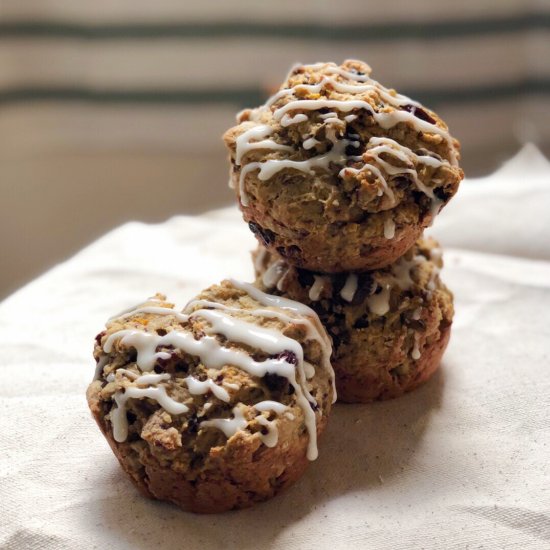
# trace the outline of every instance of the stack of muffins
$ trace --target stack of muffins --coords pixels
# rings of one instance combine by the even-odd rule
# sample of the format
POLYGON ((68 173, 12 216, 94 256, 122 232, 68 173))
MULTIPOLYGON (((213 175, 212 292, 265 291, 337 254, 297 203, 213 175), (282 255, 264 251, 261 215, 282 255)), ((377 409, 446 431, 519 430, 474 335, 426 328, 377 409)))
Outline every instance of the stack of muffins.
POLYGON ((294 66, 281 88, 261 107, 238 114, 238 124, 223 136, 231 154, 231 181, 245 219, 260 243, 253 259, 259 289, 307 304, 316 311, 333 340, 333 364, 339 401, 362 402, 395 397, 420 385, 437 369, 449 338, 453 314, 452 295, 438 277, 443 258, 438 243, 421 235, 456 192, 464 172, 458 167, 459 146, 439 116, 411 99, 386 88, 371 78, 369 66, 359 61, 347 61, 340 65, 325 63, 294 66))
POLYGON ((239 125, 224 134, 232 162, 231 180, 246 222, 261 243, 254 255, 256 284, 228 280, 204 290, 179 311, 160 294, 109 319, 95 340, 96 372, 86 394, 93 416, 125 472, 145 496, 174 503, 184 509, 204 513, 243 508, 272 497, 298 479, 317 454, 317 439, 325 428, 336 394, 341 401, 362 402, 398 396, 428 379, 438 365, 448 341, 453 314, 452 295, 440 281, 441 252, 436 243, 421 234, 456 191, 463 175, 458 165, 458 144, 435 113, 371 79, 368 65, 349 60, 340 66, 327 63, 294 67, 282 87, 264 106, 238 114, 239 125))

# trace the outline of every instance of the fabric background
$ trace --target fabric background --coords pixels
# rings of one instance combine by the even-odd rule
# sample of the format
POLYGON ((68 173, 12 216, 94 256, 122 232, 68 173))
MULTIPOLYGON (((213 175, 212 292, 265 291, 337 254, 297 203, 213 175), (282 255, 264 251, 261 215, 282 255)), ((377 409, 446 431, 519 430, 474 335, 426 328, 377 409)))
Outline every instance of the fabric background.
POLYGON ((320 457, 294 487, 271 501, 248 510, 214 516, 197 516, 140 497, 125 477, 87 410, 84 392, 93 375, 92 341, 108 316, 160 290, 181 305, 203 287, 229 276, 251 279, 252 271, 249 253, 255 242, 234 207, 195 217, 178 217, 159 225, 132 223, 122 226, 0 303, 0 547, 7 550, 42 549, 136 548, 335 549, 364 548, 391 549, 548 548, 550 544, 550 431, 547 424, 550 401, 550 247, 550 165, 534 147, 529 147, 492 177, 467 181, 432 229, 446 247, 444 278, 455 294, 456 314, 451 342, 439 372, 428 384, 406 396, 386 403, 336 406, 320 446, 320 457))

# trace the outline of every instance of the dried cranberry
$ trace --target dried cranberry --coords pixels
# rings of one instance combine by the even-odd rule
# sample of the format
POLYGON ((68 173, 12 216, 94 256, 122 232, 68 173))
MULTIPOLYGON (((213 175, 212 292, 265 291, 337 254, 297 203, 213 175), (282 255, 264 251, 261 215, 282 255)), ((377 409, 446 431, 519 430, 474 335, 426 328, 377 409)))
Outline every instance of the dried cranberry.
POLYGON ((294 352, 293 352, 289 350, 286 350, 276 356, 277 359, 282 360, 283 360, 288 363, 293 365, 297 365, 298 363, 298 359, 294 352))
POLYGON ((451 195, 450 193, 446 192, 444 188, 441 187, 433 190, 434 194, 440 201, 446 202, 450 199, 451 195))
POLYGON ((314 284, 314 275, 310 271, 298 268, 297 270, 298 280, 301 286, 304 287, 308 287, 314 284))
POLYGON ((333 349, 333 351, 336 351, 340 346, 342 342, 342 338, 340 334, 338 333, 331 332, 330 335, 332 339, 333 349))
POLYGON ((403 188, 407 188, 411 186, 412 181, 410 177, 405 175, 401 175, 394 178, 393 182, 396 187, 403 188))
POLYGON ((357 329, 368 328, 369 324, 368 317, 366 314, 355 321, 353 328, 357 329))
POLYGON ((199 423, 196 415, 194 414, 188 419, 187 426, 187 431, 192 434, 198 432, 199 423))
POLYGON ((257 238, 261 241, 264 246, 269 246, 275 242, 275 234, 271 230, 263 228, 258 224, 254 222, 249 222, 249 228, 257 238))
POLYGON ((285 390, 288 383, 288 380, 284 377, 277 375, 278 374, 267 373, 262 379, 268 389, 272 392, 281 392, 285 390))
POLYGON ((355 293, 351 302, 351 305, 358 305, 363 303, 367 296, 369 296, 373 294, 376 288, 376 283, 372 277, 369 273, 359 273, 358 276, 358 280, 357 289, 355 293))
POLYGON ((412 197, 415 203, 419 205, 423 203, 424 201, 425 195, 423 192, 416 190, 411 192, 412 196, 412 197))
POLYGON ((346 283, 348 277, 348 273, 338 273, 333 276, 333 290, 334 296, 340 296, 340 291, 342 290, 346 283))
POLYGON ((101 346, 101 341, 103 337, 106 333, 106 331, 103 331, 96 335, 95 340, 98 346, 101 346))
POLYGON ((358 156, 360 152, 360 145, 355 145, 351 143, 346 146, 345 151, 345 155, 348 156, 358 156))
POLYGON ((175 372, 178 372, 187 373, 189 369, 189 365, 183 361, 181 360, 177 362, 174 367, 175 372))
POLYGON ((418 118, 422 120, 431 124, 435 124, 436 123, 435 119, 430 116, 425 110, 417 106, 410 104, 403 106, 403 110, 409 112, 418 118))
POLYGON ((297 245, 292 245, 288 247, 277 247, 277 252, 284 258, 288 258, 296 260, 300 258, 301 254, 301 250, 297 245))
POLYGON ((173 346, 157 346, 156 351, 157 353, 161 351, 169 354, 169 357, 164 358, 159 356, 156 360, 155 367, 157 366, 162 369, 168 366, 178 355, 176 351, 174 350, 173 346))

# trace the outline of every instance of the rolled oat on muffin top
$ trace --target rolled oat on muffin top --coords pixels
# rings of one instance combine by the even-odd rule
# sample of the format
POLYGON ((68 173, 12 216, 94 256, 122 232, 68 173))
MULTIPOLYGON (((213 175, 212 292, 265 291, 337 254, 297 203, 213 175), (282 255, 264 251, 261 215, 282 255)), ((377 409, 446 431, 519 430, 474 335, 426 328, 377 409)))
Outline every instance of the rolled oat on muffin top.
POLYGON ((294 66, 280 90, 261 107, 244 111, 237 116, 239 124, 226 132, 224 139, 230 153, 232 167, 231 178, 244 217, 261 243, 298 267, 325 272, 359 271, 383 267, 390 264, 412 246, 423 230, 456 192, 464 173, 458 166, 459 144, 449 133, 446 125, 436 114, 416 102, 385 87, 370 77, 370 67, 359 61, 346 61, 341 65, 322 63, 294 66))
POLYGON ((180 312, 160 294, 130 311, 109 319, 105 330, 97 336, 94 354, 97 364, 95 377, 87 392, 88 403, 95 419, 122 466, 137 487, 148 497, 170 501, 187 510, 209 513, 245 507, 271 497, 300 477, 309 461, 317 458, 317 437, 323 431, 335 395, 333 370, 330 364, 331 342, 313 310, 301 304, 266 294, 246 283, 225 281, 204 291, 180 312))
POLYGON ((330 275, 311 272, 291 265, 261 247, 255 252, 256 285, 263 290, 307 304, 316 311, 333 340, 332 364, 335 371, 338 399, 347 402, 365 402, 396 397, 415 388, 428 379, 436 371, 449 339, 453 315, 453 297, 439 277, 442 261, 441 250, 434 239, 421 239, 402 257, 389 267, 369 272, 330 275))

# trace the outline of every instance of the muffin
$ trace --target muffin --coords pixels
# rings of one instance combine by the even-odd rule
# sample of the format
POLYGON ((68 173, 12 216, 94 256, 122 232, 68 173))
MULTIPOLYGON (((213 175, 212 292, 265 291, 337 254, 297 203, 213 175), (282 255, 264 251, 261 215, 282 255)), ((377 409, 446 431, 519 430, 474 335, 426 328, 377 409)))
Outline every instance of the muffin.
POLYGON ((334 398, 334 375, 329 361, 331 352, 330 341, 316 314, 307 306, 265 294, 251 285, 234 281, 225 281, 204 291, 180 312, 160 294, 130 311, 110 319, 96 339, 94 354, 97 364, 95 377, 87 392, 88 404, 96 421, 126 473, 143 494, 151 498, 169 501, 188 511, 210 513, 246 507, 271 497, 301 477, 308 461, 317 458, 317 438, 324 429, 334 398))
POLYGON ((341 65, 322 63, 294 66, 281 88, 262 107, 242 111, 237 117, 238 125, 225 132, 224 140, 229 150, 231 165, 230 185, 234 188, 245 220, 262 245, 297 267, 328 273, 370 270, 388 266, 407 251, 457 190, 464 173, 458 165, 460 145, 449 133, 446 125, 434 112, 371 79, 369 66, 359 61, 346 61, 341 65))
POLYGON ((255 252, 255 266, 258 277, 256 283, 259 288, 308 304, 316 311, 333 340, 332 364, 335 371, 338 400, 345 402, 367 402, 397 397, 414 389, 429 378, 436 370, 449 340, 453 311, 452 294, 440 280, 439 273, 442 263, 441 252, 436 241, 432 239, 420 239, 405 255, 390 266, 383 269, 355 274, 320 274, 297 268, 262 248, 255 252))

